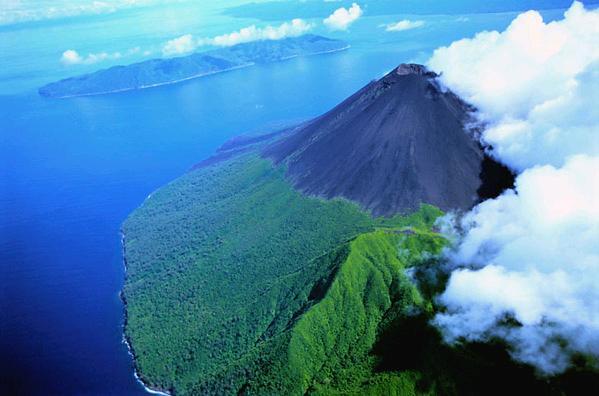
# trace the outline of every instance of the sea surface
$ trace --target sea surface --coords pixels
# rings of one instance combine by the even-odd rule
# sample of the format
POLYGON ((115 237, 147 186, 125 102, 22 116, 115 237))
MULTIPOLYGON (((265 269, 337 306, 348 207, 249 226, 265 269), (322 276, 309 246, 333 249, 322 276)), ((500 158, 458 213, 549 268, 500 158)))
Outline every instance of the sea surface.
MULTIPOLYGON (((80 73, 160 55, 160 46, 167 40, 188 33, 207 37, 265 21, 228 18, 219 13, 230 2, 210 7, 183 1, 172 6, 150 5, 117 9, 113 11, 48 18, 36 7, 37 17, 0 25, 0 395, 144 395, 145 390, 134 378, 132 361, 122 340, 123 306, 119 298, 124 276, 119 230, 122 222, 151 192, 190 169, 192 165, 208 155, 229 138, 242 133, 259 133, 322 113, 365 84, 403 62, 424 62, 436 47, 484 29, 504 29, 515 13, 454 15, 393 15, 362 18, 346 32, 327 32, 316 18, 314 32, 349 41, 351 49, 340 53, 298 58, 275 64, 263 65, 162 87, 110 95, 57 100, 38 97, 36 88, 46 83, 80 73), (121 51, 123 58, 90 64, 66 66, 60 63, 61 53, 72 48, 82 54, 121 51), (400 32, 386 32, 382 25, 407 18, 426 22, 421 28, 400 32)), ((545 11, 547 18, 557 18, 562 10, 545 11)))

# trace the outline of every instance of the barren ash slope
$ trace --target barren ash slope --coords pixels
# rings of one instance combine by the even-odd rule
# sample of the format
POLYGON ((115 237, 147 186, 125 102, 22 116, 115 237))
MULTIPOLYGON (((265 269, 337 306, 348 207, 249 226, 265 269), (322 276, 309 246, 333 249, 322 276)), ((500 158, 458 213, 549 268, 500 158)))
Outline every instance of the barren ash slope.
POLYGON ((123 295, 127 303, 126 335, 132 347, 139 376, 149 387, 175 394, 473 394, 575 394, 597 376, 569 372, 553 379, 537 378, 533 368, 513 362, 502 343, 445 346, 438 331, 429 324, 438 309, 434 297, 444 286, 445 278, 419 276, 431 273, 447 240, 434 230, 434 221, 445 211, 470 209, 479 199, 495 195, 514 181, 508 170, 490 161, 465 127, 471 108, 452 93, 438 88, 435 74, 418 65, 401 65, 383 78, 372 82, 325 115, 275 134, 234 139, 184 175, 155 193, 123 223, 125 253, 128 269, 123 295))
POLYGON ((471 208, 477 198, 477 191, 480 187, 483 153, 478 144, 464 128, 470 110, 466 104, 450 92, 443 92, 434 81, 436 74, 419 65, 403 64, 378 81, 374 81, 329 112, 295 131, 292 135, 272 144, 263 152, 277 163, 287 162, 290 180, 300 191, 329 198, 340 196, 359 203, 375 215, 391 215, 417 209, 421 203, 433 204, 443 210, 471 208))

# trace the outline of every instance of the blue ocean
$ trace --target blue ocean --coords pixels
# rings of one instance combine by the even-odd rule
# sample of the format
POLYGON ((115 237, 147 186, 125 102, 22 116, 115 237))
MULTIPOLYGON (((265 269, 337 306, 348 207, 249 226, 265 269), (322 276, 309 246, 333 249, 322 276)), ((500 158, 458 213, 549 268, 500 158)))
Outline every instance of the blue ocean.
MULTIPOLYGON (((373 79, 378 78, 401 62, 425 62, 435 48, 486 29, 504 29, 516 12, 449 15, 405 15, 399 7, 396 15, 368 15, 368 11, 347 31, 328 32, 318 18, 306 18, 315 25, 313 33, 346 40, 352 47, 347 51, 266 64, 156 88, 108 95, 63 99, 42 98, 36 93, 41 84, 118 64, 125 64, 159 56, 162 43, 188 33, 207 38, 252 25, 281 24, 284 20, 263 20, 229 16, 223 12, 243 1, 226 1, 211 5, 182 1, 167 5, 150 2, 114 2, 113 9, 87 9, 87 1, 65 2, 62 15, 60 2, 30 1, 17 2, 0 1, 0 14, 0 395, 133 395, 147 392, 134 378, 133 365, 122 336, 123 306, 118 294, 123 284, 124 271, 119 230, 124 219, 153 191, 183 173, 231 137, 244 133, 260 133, 322 113, 373 79), (61 54, 71 48, 81 54, 98 53, 115 54, 100 62, 69 65, 60 62, 61 54), (419 28, 398 32, 387 32, 384 25, 404 19, 424 21, 419 28)), ((547 19, 559 17, 564 10, 545 10, 547 19)))

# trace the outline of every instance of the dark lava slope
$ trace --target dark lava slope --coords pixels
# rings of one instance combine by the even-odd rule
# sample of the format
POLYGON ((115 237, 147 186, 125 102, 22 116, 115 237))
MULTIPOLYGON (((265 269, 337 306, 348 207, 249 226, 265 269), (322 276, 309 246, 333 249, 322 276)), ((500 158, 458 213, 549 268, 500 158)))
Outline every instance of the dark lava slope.
POLYGON ((414 210, 422 203, 432 204, 444 210, 471 208, 477 201, 482 185, 481 178, 485 156, 479 144, 465 128, 471 108, 452 93, 441 90, 435 80, 436 74, 419 65, 403 64, 379 80, 372 82, 327 113, 296 128, 264 149, 263 155, 279 163, 287 163, 289 180, 302 192, 327 198, 342 197, 357 202, 376 215, 391 215, 414 210))

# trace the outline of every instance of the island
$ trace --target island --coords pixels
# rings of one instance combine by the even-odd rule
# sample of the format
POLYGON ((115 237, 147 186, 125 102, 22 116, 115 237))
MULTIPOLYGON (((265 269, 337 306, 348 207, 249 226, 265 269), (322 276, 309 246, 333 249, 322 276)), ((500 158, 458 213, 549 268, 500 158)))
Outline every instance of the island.
POLYGON ((122 225, 127 272, 122 296, 126 303, 126 336, 134 356, 137 375, 148 388, 175 395, 428 395, 585 394, 596 385, 598 376, 582 363, 553 378, 538 376, 533 367, 513 361, 507 345, 500 340, 447 345, 431 320, 443 308, 435 298, 448 282, 439 254, 449 243, 434 222, 445 212, 468 210, 480 200, 494 197, 513 185, 513 174, 489 158, 467 127, 471 106, 437 83, 437 76, 420 65, 407 64, 370 83, 325 114, 281 131, 233 139, 185 174, 152 194, 122 225))
POLYGON ((296 57, 330 53, 348 49, 349 45, 343 41, 310 34, 278 40, 266 40, 244 43, 180 57, 149 60, 124 66, 116 66, 91 73, 65 79, 45 85, 38 90, 40 96, 55 98, 63 98, 114 93, 132 90, 149 88, 183 81, 251 66, 257 64, 282 61, 296 57))

